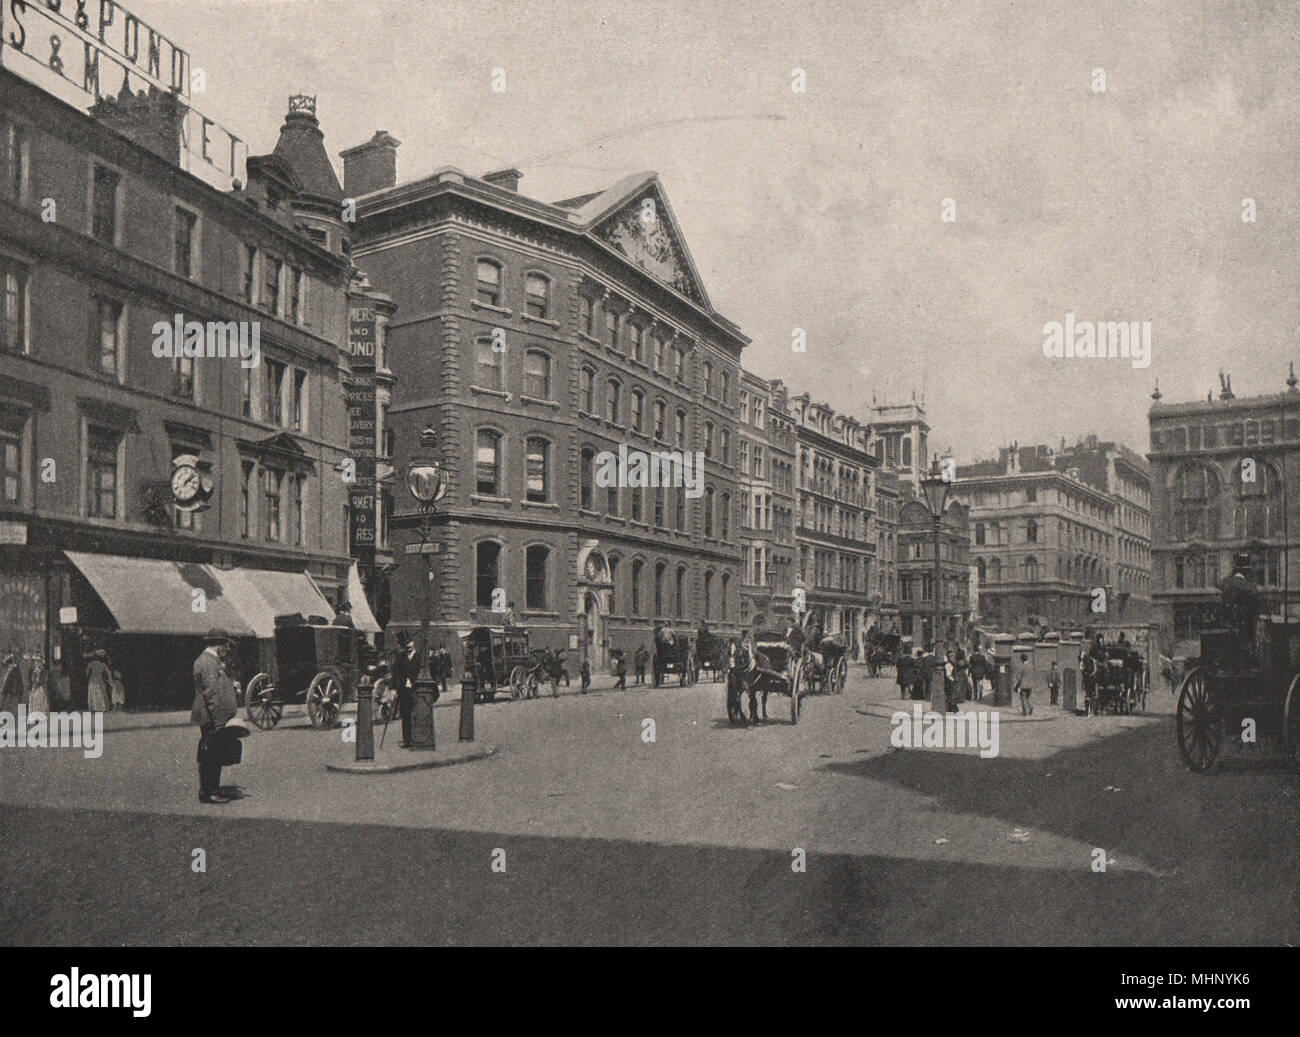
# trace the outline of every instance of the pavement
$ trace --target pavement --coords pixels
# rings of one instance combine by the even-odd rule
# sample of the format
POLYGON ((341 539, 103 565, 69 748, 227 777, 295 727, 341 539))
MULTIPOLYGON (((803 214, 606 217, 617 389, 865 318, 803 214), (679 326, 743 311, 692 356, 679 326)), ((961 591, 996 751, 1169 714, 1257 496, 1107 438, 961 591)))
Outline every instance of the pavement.
MULTIPOLYGON (((1147 715, 1004 725, 998 756, 982 759, 977 748, 895 749, 888 718, 860 712, 883 702, 896 706, 896 687, 853 666, 844 694, 808 697, 796 726, 777 702, 770 722, 754 727, 727 724, 723 684, 567 694, 477 707, 477 739, 499 751, 466 765, 359 777, 325 770, 352 750, 342 730, 315 731, 298 715, 244 741, 244 763, 222 777, 245 788, 246 798, 217 807, 197 803, 193 727, 147 724, 108 730, 99 760, 73 750, 0 750, 0 940, 7 944, 1036 944, 1297 944, 1300 928, 1294 861, 1300 848, 1300 781, 1287 763, 1256 749, 1233 752, 1214 775, 1195 776, 1180 763, 1173 735, 1171 698, 1153 695, 1147 715)), ((440 739, 456 738, 455 694, 434 710, 440 739)))

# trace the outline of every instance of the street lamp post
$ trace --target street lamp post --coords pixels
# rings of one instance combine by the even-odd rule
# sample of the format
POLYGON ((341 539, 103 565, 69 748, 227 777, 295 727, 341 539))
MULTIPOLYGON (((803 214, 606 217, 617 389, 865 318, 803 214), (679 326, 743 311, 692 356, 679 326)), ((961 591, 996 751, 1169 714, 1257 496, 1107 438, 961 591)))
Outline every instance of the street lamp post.
POLYGON ((930 472, 920 483, 933 522, 933 599, 932 642, 937 674, 931 683, 931 710, 938 712, 946 710, 941 659, 939 653, 939 643, 942 614, 941 594, 942 590, 942 573, 940 551, 942 521, 950 484, 941 472, 936 458, 930 472))
POLYGON ((421 627, 420 668, 415 680, 415 700, 411 721, 411 745, 415 748, 436 749, 433 708, 436 686, 429 667, 429 649, 432 601, 433 561, 432 524, 437 504, 447 491, 447 473, 435 456, 436 435, 432 427, 427 427, 420 433, 420 451, 407 467, 407 488, 419 508, 421 541, 420 552, 425 558, 427 571, 421 627))

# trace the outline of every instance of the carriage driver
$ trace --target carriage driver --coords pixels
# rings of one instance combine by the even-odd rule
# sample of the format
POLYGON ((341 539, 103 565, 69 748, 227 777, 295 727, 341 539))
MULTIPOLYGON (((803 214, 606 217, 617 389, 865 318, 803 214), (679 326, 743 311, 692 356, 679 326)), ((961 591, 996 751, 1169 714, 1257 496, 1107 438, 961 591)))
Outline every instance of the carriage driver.
POLYGON ((1250 576, 1251 568, 1251 557, 1249 553, 1239 552, 1233 554, 1233 573, 1219 585, 1225 622, 1236 635, 1238 649, 1244 662, 1248 663, 1253 660, 1256 652, 1256 630, 1261 601, 1257 586, 1250 576))

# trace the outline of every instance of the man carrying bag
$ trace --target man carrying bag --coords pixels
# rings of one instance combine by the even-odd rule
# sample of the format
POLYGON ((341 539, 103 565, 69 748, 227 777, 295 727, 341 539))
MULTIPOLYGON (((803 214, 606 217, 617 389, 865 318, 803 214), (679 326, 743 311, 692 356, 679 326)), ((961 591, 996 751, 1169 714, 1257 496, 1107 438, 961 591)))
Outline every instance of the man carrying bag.
POLYGON ((224 794, 220 791, 220 777, 226 754, 225 739, 218 736, 226 723, 236 715, 237 705, 232 681, 225 669, 231 642, 224 633, 214 630, 206 640, 206 646, 193 665, 195 693, 191 717, 192 722, 200 726, 200 737, 196 756, 199 772, 199 801, 204 804, 217 805, 224 804, 237 797, 224 794))

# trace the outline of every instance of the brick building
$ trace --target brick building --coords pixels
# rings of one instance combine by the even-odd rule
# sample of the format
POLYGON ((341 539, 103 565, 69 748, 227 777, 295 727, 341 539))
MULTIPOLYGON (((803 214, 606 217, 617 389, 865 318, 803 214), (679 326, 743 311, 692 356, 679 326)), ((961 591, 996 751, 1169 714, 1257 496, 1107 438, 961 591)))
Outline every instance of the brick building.
MULTIPOLYGON (((744 564, 735 522, 740 495, 736 418, 744 335, 712 307, 658 176, 633 175, 602 191, 551 203, 521 195, 517 169, 474 177, 449 167, 409 183, 396 183, 397 141, 383 132, 344 153, 344 192, 358 200, 355 257, 399 307, 389 327, 389 364, 396 377, 389 417, 399 472, 414 454, 421 428, 432 427, 451 482, 435 523, 434 639, 455 648, 455 636, 476 625, 500 623, 509 603, 536 643, 587 651, 595 671, 607 666, 609 649, 647 643, 654 620, 735 629, 744 564), (698 451, 704 455, 703 476, 695 488, 603 486, 604 459, 629 451, 698 451)), ((393 627, 418 629, 423 606, 424 569, 398 554, 393 580, 393 627)), ((395 549, 419 539, 414 504, 399 494, 390 520, 395 549)))
MULTIPOLYGON (((916 649, 931 644, 934 621, 934 528, 932 516, 923 498, 913 495, 908 484, 900 503, 898 518, 898 630, 905 637, 911 637, 916 649)), ((950 499, 941 522, 939 543, 941 575, 940 600, 941 618, 940 641, 950 645, 967 640, 973 610, 969 592, 970 574, 970 510, 959 501, 950 499)))
POLYGON ((1300 485, 1300 396, 1293 369, 1283 392, 1238 398, 1227 383, 1217 399, 1173 404, 1163 402, 1157 390, 1149 412, 1152 509, 1153 598, 1166 643, 1175 642, 1177 654, 1196 654, 1200 630, 1217 624, 1218 583, 1231 574, 1234 553, 1248 553, 1252 560, 1252 574, 1272 612, 1300 614, 1297 591, 1286 592, 1297 562, 1296 538, 1300 523, 1296 497, 1287 487, 1300 485))
POLYGON ((123 675, 129 705, 184 705, 198 636, 216 625, 244 638, 269 635, 273 611, 331 614, 330 604, 347 596, 351 567, 345 540, 344 489, 335 469, 348 450, 344 401, 346 292, 351 275, 343 226, 322 196, 331 189, 292 138, 319 133, 313 112, 291 113, 276 153, 248 159, 246 185, 225 192, 180 168, 178 119, 189 112, 172 94, 124 89, 116 98, 87 98, 89 115, 6 69, 0 71, 0 272, 6 289, 0 335, 0 648, 24 658, 27 672, 42 657, 75 701, 84 701, 83 647, 104 646, 123 675), (158 355, 178 321, 186 341, 193 321, 208 356, 158 355), (209 353, 233 348, 236 336, 253 360, 209 353), (176 501, 190 492, 206 506, 186 511, 176 501))

